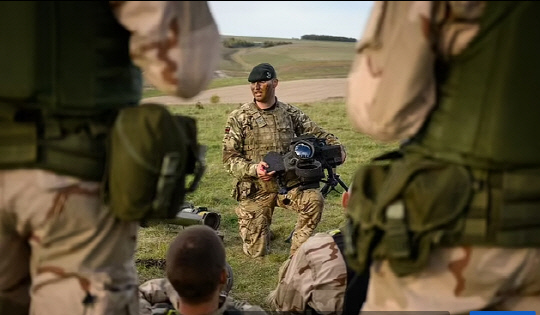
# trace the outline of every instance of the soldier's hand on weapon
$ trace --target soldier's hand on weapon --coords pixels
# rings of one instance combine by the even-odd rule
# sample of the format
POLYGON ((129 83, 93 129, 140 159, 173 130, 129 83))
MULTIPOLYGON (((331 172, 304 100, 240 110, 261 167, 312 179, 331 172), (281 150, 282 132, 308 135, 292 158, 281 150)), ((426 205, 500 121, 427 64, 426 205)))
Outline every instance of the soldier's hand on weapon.
POLYGON ((275 173, 275 171, 267 172, 267 169, 269 166, 266 162, 262 161, 257 165, 257 174, 259 178, 265 181, 270 181, 275 173))

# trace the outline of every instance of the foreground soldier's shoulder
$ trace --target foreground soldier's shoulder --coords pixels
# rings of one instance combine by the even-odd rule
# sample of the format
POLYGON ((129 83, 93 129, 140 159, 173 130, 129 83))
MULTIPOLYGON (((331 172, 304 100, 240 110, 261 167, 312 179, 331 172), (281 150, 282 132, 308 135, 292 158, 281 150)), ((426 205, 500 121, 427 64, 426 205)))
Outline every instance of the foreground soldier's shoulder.
POLYGON ((329 244, 334 243, 334 241, 332 235, 328 233, 324 233, 320 232, 321 233, 317 233, 310 237, 308 239, 305 243, 306 243, 306 247, 315 247, 319 246, 323 244, 329 244))

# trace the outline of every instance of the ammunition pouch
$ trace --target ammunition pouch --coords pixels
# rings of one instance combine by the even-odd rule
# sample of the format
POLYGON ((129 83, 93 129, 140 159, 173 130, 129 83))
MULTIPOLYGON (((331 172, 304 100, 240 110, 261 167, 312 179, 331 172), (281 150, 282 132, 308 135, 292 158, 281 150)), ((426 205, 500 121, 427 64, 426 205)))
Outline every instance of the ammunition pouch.
POLYGON ((540 169, 523 171, 498 172, 483 170, 472 170, 464 166, 431 159, 419 155, 407 154, 388 163, 374 164, 360 167, 354 176, 347 214, 347 224, 344 231, 346 246, 345 257, 356 272, 365 272, 372 260, 388 260, 393 270, 399 277, 423 270, 434 247, 468 245, 482 245, 512 247, 540 246, 540 237, 534 235, 540 231, 540 169))
POLYGON ((110 145, 108 157, 107 192, 111 209, 117 217, 123 220, 144 220, 165 219, 175 218, 184 200, 185 194, 195 190, 203 174, 205 168, 204 157, 204 147, 197 143, 195 119, 179 115, 173 115, 165 106, 157 104, 146 104, 136 107, 121 109, 111 131, 110 145), (187 176, 191 174, 195 177, 188 185, 187 176))
POLYGON ((256 190, 256 185, 254 181, 244 180, 240 180, 239 182, 238 180, 234 186, 231 196, 237 201, 245 200, 248 196, 252 195, 256 190))

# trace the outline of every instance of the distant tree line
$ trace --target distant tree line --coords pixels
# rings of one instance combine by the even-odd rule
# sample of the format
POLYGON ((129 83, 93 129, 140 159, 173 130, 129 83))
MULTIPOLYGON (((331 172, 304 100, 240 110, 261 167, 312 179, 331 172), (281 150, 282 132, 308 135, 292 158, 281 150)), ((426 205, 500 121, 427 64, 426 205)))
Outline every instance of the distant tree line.
POLYGON ((358 40, 354 38, 352 38, 335 36, 321 35, 316 35, 310 34, 312 35, 305 35, 301 36, 302 41, 303 40, 312 40, 329 41, 348 42, 355 42, 358 40))
POLYGON ((292 42, 278 41, 271 41, 257 42, 249 41, 241 39, 237 39, 233 37, 234 38, 229 38, 224 40, 223 42, 223 46, 227 48, 242 48, 258 46, 265 48, 280 45, 292 44, 292 42))
MULTIPOLYGON (((254 46, 266 48, 275 46, 279 45, 283 45, 292 44, 292 42, 282 41, 265 41, 261 42, 249 41, 248 40, 231 37, 226 39, 222 42, 224 47, 229 48, 239 48, 256 47, 254 46)), ((349 42, 354 42, 358 41, 354 38, 324 35, 303 35, 300 40, 313 40, 326 41, 349 42)))

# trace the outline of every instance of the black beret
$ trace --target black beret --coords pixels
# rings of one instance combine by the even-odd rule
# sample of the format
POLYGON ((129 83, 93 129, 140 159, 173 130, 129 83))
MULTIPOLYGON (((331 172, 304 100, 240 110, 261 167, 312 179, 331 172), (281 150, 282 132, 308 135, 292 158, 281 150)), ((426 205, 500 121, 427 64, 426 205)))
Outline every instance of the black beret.
POLYGON ((249 75, 248 80, 250 82, 266 81, 271 79, 276 78, 276 74, 275 70, 271 64, 267 63, 262 63, 254 67, 249 75))

